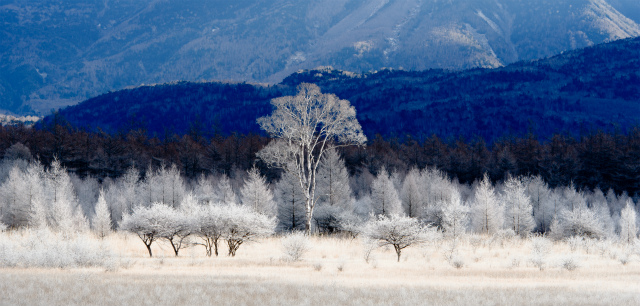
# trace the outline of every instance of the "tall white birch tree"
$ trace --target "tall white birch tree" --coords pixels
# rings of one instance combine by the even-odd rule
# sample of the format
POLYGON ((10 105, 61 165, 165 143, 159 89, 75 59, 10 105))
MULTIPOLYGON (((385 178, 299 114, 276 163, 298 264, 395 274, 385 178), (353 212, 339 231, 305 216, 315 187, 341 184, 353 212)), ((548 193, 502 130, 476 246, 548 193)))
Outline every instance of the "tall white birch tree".
POLYGON ((273 113, 269 116, 259 118, 258 123, 269 135, 275 139, 259 152, 258 156, 271 166, 279 167, 296 176, 303 191, 305 198, 306 221, 305 228, 309 234, 314 210, 317 200, 316 193, 316 175, 319 164, 325 150, 330 146, 343 145, 363 145, 366 139, 356 118, 356 111, 347 100, 342 100, 332 94, 322 94, 319 87, 313 84, 304 83, 299 86, 297 95, 273 99, 271 102, 275 109, 273 113))

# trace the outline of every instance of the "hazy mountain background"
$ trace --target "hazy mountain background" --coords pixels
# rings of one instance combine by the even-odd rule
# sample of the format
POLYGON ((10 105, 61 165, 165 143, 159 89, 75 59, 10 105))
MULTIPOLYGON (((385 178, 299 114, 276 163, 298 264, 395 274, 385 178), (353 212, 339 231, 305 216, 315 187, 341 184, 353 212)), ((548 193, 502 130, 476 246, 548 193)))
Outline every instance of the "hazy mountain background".
POLYGON ((362 73, 387 67, 420 70, 431 68, 462 69, 478 67, 500 67, 517 61, 547 57, 565 51, 623 38, 640 35, 640 3, 636 0, 501 0, 313 0, 305 1, 283 0, 186 1, 166 0, 82 0, 2 0, 0 6, 0 109, 18 114, 49 113, 51 109, 73 104, 98 94, 127 87, 180 80, 222 80, 277 83, 293 72, 322 65, 362 73))
MULTIPOLYGON (((572 51, 543 60, 520 62, 493 69, 478 68, 461 71, 450 71, 435 69, 416 72, 397 70, 383 70, 373 73, 360 74, 330 69, 306 70, 292 74, 276 85, 255 85, 243 83, 205 82, 183 82, 139 87, 107 93, 62 110, 58 113, 75 127, 99 128, 112 134, 141 128, 149 134, 165 138, 175 133, 221 134, 260 132, 255 118, 271 113, 270 100, 275 97, 295 94, 296 86, 303 82, 317 83, 325 93, 332 93, 351 102, 357 110, 357 116, 367 136, 426 137, 434 134, 444 138, 463 136, 468 140, 478 136, 489 142, 506 135, 523 136, 530 132, 543 139, 560 132, 568 132, 576 136, 598 130, 623 132, 634 126, 640 126, 640 38, 632 38, 572 51)), ((44 121, 52 123, 53 116, 44 121)))

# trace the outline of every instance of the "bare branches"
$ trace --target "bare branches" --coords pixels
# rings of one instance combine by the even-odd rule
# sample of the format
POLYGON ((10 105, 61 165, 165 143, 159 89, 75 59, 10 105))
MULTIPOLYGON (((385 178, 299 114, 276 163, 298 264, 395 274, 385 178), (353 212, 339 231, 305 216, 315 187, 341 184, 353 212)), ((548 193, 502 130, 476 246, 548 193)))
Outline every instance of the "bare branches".
POLYGON ((297 95, 278 98, 271 100, 275 110, 270 116, 258 118, 257 122, 270 136, 277 138, 256 155, 268 164, 274 167, 279 167, 292 174, 296 175, 306 200, 306 231, 310 232, 312 215, 317 200, 315 196, 316 176, 319 163, 324 151, 330 145, 361 145, 365 143, 366 139, 358 122, 355 115, 355 110, 347 100, 342 100, 332 94, 322 94, 317 85, 304 83, 299 86, 297 95))

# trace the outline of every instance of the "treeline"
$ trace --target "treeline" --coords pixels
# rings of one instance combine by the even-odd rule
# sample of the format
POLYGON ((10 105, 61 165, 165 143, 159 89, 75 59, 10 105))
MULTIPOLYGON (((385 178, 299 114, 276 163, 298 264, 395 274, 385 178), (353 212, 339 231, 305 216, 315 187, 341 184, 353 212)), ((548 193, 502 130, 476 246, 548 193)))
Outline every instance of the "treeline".
MULTIPOLYGON (((576 138, 564 135, 555 135, 545 142, 541 142, 532 134, 525 138, 505 137, 488 146, 483 140, 444 139, 434 136, 419 139, 408 137, 400 139, 376 137, 370 140, 366 146, 341 148, 340 152, 350 175, 360 175, 367 172, 376 175, 383 166, 391 172, 405 172, 413 167, 420 169, 435 167, 461 183, 471 183, 487 173, 493 182, 504 180, 508 176, 540 176, 552 187, 573 185, 582 190, 613 190, 618 194, 625 192, 632 196, 640 193, 640 129, 635 128, 626 134, 595 132, 576 138)), ((41 129, 34 129, 23 126, 5 126, 0 128, 0 156, 7 158, 34 158, 48 166, 56 156, 63 166, 80 177, 90 176, 100 181, 121 176, 133 165, 144 173, 149 168, 153 169, 174 164, 186 178, 195 179, 201 174, 225 174, 232 177, 256 165, 270 182, 279 179, 281 172, 266 167, 261 161, 256 159, 256 153, 271 140, 266 137, 255 134, 232 134, 226 137, 205 135, 197 124, 193 124, 188 135, 173 135, 163 138, 149 137, 144 129, 136 129, 113 135, 101 132, 90 132, 72 128, 61 121, 41 129)))

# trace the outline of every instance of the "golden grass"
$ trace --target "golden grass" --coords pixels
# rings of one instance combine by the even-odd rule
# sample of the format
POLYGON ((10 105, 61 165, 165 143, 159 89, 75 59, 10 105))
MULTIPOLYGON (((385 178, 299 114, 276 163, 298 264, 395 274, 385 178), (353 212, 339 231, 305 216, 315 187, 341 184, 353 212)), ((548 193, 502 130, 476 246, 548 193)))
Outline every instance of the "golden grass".
POLYGON ((460 269, 454 268, 445 258, 451 242, 444 241, 426 246, 405 249, 398 264, 393 249, 377 249, 369 263, 364 262, 362 241, 329 237, 311 237, 312 249, 298 262, 284 261, 279 237, 241 246, 236 257, 227 257, 223 249, 219 258, 204 257, 204 249, 198 246, 183 250, 179 258, 174 257, 170 246, 162 242, 153 246, 155 258, 149 258, 143 245, 134 235, 115 234, 107 239, 120 257, 120 269, 108 272, 101 268, 66 269, 0 269, 0 304, 7 305, 410 305, 418 304, 433 305, 640 305, 640 261, 637 254, 624 266, 615 255, 627 252, 622 246, 614 246, 603 254, 587 253, 583 250, 573 251, 581 266, 570 272, 558 266, 563 255, 572 253, 567 245, 560 243, 554 244, 547 269, 540 271, 529 262, 530 241, 517 239, 504 244, 482 245, 475 248, 467 241, 459 242, 456 250, 465 265, 460 269))

